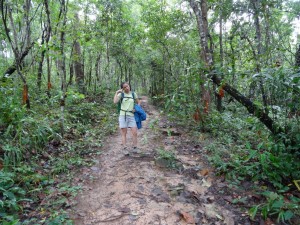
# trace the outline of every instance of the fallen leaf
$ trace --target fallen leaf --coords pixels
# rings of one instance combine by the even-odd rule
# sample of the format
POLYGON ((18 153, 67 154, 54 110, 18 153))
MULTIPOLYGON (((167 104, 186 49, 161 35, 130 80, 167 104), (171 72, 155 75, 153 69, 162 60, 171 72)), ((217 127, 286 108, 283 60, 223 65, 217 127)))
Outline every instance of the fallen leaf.
POLYGON ((205 139, 205 136, 201 134, 199 136, 199 140, 202 141, 206 140, 205 139))
POLYGON ((233 200, 231 196, 223 196, 223 199, 230 203, 232 203, 232 199, 233 200))
POLYGON ((269 218, 268 218, 264 221, 265 223, 265 225, 275 225, 275 223, 269 218))
POLYGON ((77 214, 81 217, 85 217, 87 215, 83 212, 80 212, 77 214))
POLYGON ((219 218, 217 219, 223 220, 223 219, 222 215, 220 215, 221 213, 214 204, 204 204, 205 210, 205 214, 210 218, 219 218))
POLYGON ((223 220, 223 217, 221 215, 217 214, 215 215, 218 219, 223 220))
POLYGON ((195 224, 195 218, 194 220, 193 216, 186 212, 180 211, 178 212, 181 217, 189 224, 195 224))
POLYGON ((211 186, 211 182, 207 181, 209 180, 202 179, 202 186, 205 187, 210 187, 211 186))
POLYGON ((215 200, 214 196, 207 196, 207 201, 211 203, 215 200))
POLYGON ((136 216, 140 215, 139 214, 138 212, 131 212, 131 215, 136 216))
POLYGON ((200 171, 200 173, 202 176, 206 176, 209 172, 209 169, 204 169, 200 171))

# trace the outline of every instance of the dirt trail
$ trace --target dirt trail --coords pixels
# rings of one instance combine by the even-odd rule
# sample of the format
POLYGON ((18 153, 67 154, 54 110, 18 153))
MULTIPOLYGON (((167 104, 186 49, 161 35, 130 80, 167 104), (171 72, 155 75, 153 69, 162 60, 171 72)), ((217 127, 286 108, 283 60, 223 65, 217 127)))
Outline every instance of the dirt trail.
MULTIPOLYGON (((89 168, 85 168, 80 176, 84 183, 84 190, 77 198, 78 205, 73 209, 72 218, 77 225, 104 224, 129 225, 157 225, 194 224, 248 224, 239 222, 238 216, 225 206, 218 205, 214 195, 209 190, 215 179, 203 163, 201 157, 201 146, 197 145, 179 149, 175 140, 181 136, 174 130, 164 130, 165 125, 157 111, 147 102, 147 98, 143 98, 142 103, 148 114, 147 120, 143 124, 143 128, 138 132, 140 152, 131 154, 126 156, 121 148, 121 139, 119 133, 109 138, 103 154, 99 155, 96 165, 89 168), (164 160, 157 160, 157 149, 170 150, 174 151, 181 169, 168 169, 164 160)), ((129 143, 131 142, 131 136, 129 131, 129 143)))

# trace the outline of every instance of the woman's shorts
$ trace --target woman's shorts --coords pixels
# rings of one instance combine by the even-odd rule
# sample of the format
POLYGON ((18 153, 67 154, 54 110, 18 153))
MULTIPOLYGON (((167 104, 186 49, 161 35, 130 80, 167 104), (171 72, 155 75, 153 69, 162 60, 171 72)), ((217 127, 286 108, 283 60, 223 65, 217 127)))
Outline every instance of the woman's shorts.
POLYGON ((126 128, 137 127, 136 123, 135 118, 134 116, 126 116, 126 120, 125 121, 125 116, 119 116, 119 127, 122 128, 126 128))

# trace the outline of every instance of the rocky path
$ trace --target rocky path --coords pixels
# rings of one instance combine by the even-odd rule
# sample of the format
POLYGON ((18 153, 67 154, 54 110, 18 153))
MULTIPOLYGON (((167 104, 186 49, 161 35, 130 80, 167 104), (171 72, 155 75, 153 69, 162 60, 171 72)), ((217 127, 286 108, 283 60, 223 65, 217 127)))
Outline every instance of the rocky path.
MULTIPOLYGON (((77 204, 72 213, 72 218, 77 225, 115 224, 120 225, 147 225, 204 224, 248 224, 237 213, 230 209, 229 205, 218 203, 211 187, 215 183, 220 183, 214 176, 212 171, 205 165, 201 156, 203 154, 201 145, 193 143, 187 145, 186 137, 174 128, 167 130, 166 122, 152 106, 148 104, 147 99, 143 98, 143 106, 147 112, 147 121, 143 123, 143 127, 138 134, 140 151, 126 155, 121 148, 121 139, 119 133, 109 138, 102 154, 98 157, 96 165, 89 168, 84 168, 78 178, 84 182, 83 192, 77 198, 77 204), (169 155, 169 151, 175 153, 169 155)), ((131 136, 129 131, 129 144, 131 136)))

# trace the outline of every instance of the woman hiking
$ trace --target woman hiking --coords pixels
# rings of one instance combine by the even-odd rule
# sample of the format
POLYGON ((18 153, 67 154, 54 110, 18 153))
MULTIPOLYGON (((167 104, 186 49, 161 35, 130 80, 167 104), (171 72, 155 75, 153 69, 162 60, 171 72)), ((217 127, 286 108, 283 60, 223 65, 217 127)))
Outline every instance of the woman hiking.
POLYGON ((133 145, 133 149, 137 149, 137 126, 134 115, 134 105, 135 103, 140 104, 137 94, 131 91, 130 86, 128 82, 122 82, 121 85, 121 89, 117 90, 114 96, 113 102, 116 104, 120 102, 119 125, 121 131, 122 141, 122 145, 124 150, 127 149, 126 141, 127 129, 130 128, 132 133, 133 145))

